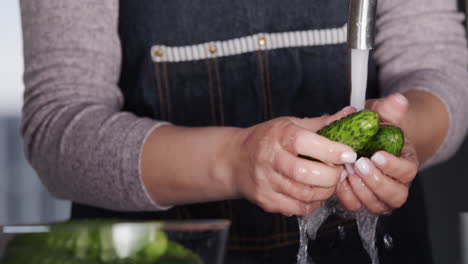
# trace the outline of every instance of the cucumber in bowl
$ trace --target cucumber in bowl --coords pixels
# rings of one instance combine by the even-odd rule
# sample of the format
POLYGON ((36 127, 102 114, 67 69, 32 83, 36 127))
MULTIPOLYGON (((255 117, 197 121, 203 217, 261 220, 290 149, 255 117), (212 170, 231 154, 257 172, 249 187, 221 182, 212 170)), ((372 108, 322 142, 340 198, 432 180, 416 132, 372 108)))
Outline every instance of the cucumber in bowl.
POLYGON ((82 221, 71 221, 49 225, 49 232, 17 234, 7 245, 3 256, 0 260, 0 264, 20 264, 24 263, 47 264, 105 264, 109 263, 122 264, 202 264, 203 262, 194 252, 175 241, 170 240, 162 228, 163 223, 154 222, 136 223, 130 223, 104 220, 86 220, 82 221))

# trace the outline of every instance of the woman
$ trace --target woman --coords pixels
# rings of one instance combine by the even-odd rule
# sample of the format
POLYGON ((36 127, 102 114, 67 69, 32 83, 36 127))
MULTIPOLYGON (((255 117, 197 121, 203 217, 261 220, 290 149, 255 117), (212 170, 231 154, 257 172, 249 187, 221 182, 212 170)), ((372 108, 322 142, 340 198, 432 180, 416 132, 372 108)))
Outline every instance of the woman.
MULTIPOLYGON (((380 151, 370 159, 356 159, 356 155, 349 147, 318 136, 314 131, 354 110, 345 107, 349 100, 348 77, 348 53, 345 43, 345 29, 348 5, 345 1, 261 1, 182 1, 126 0, 116 1, 22 0, 22 11, 25 47, 25 81, 26 85, 23 130, 27 156, 44 183, 55 196, 75 201, 71 214, 76 218, 101 217, 120 217, 140 219, 168 219, 229 218, 232 222, 226 263, 295 263, 298 242, 296 216, 309 214, 334 193, 348 210, 366 209, 379 214, 404 206, 380 221, 378 242, 387 241, 380 252, 381 263, 432 263, 426 237, 423 205, 418 183, 414 182, 408 199, 408 188, 421 164, 428 166, 447 159, 456 149, 466 132, 468 110, 463 104, 468 98, 467 53, 461 15, 456 13, 455 2, 443 0, 380 1, 378 11, 375 63, 371 63, 368 98, 383 98, 367 102, 385 121, 400 125, 408 137, 401 159, 380 151), (326 163, 306 161, 296 157, 299 153, 313 157, 326 163), (343 164, 355 162, 354 172, 345 170, 343 164)), ((311 245, 311 252, 318 263, 335 263, 346 259, 361 263, 368 260, 358 240, 353 222, 330 218, 311 245)))

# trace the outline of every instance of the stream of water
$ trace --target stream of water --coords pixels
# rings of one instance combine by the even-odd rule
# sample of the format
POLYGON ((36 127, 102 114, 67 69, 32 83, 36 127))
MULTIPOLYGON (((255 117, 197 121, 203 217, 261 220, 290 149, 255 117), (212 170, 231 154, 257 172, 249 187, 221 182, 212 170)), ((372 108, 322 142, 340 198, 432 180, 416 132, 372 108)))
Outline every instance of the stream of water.
MULTIPOLYGON (((376 228, 378 220, 378 216, 365 211, 354 213, 347 212, 341 206, 335 196, 324 203, 323 206, 307 216, 298 217, 300 236, 300 246, 297 258, 298 264, 314 264, 313 260, 308 255, 308 239, 315 239, 318 229, 331 214, 338 214, 344 217, 356 219, 358 230, 364 249, 368 252, 373 264, 379 264, 378 253, 375 243, 376 228)), ((360 110, 364 109, 367 84, 369 50, 357 50, 351 49, 351 96, 350 101, 352 106, 360 110)))
POLYGON ((351 106, 355 107, 358 111, 364 109, 367 84, 368 70, 368 66, 369 50, 363 50, 351 49, 351 96, 350 100, 351 106))

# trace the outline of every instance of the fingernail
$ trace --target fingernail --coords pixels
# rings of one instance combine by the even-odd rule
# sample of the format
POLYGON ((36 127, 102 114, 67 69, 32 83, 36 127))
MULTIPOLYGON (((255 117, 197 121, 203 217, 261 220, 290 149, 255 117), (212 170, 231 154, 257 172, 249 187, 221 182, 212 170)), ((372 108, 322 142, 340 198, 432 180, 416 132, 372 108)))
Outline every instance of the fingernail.
POLYGON ((402 105, 408 105, 408 101, 406 97, 399 93, 396 93, 394 96, 395 100, 402 105))
POLYGON ((369 174, 370 170, 370 165, 368 161, 364 158, 361 158, 357 161, 356 161, 355 165, 357 169, 360 173, 360 174, 365 175, 369 174))
POLYGON ((354 175, 355 173, 355 172, 353 168, 352 164, 348 163, 344 165, 346 166, 345 167, 349 175, 354 175))
POLYGON ((357 155, 355 152, 343 152, 341 156, 341 158, 342 162, 347 163, 354 163, 356 161, 357 155))
POLYGON ((387 158, 386 160, 385 156, 378 152, 379 153, 374 154, 371 158, 371 160, 375 162, 376 164, 380 166, 384 166, 387 162, 387 158))
POLYGON ((347 170, 343 170, 341 174, 340 181, 340 183, 344 181, 345 179, 346 181, 346 179, 348 175, 348 174, 347 170))

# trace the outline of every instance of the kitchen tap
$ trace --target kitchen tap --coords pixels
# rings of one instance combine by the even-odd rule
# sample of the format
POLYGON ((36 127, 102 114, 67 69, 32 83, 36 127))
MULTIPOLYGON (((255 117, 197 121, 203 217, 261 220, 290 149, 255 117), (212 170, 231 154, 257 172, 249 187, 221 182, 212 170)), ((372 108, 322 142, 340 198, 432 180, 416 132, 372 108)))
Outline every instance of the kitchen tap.
POLYGON ((348 23, 347 39, 350 52, 350 82, 351 86, 350 105, 354 107, 358 110, 364 109, 365 105, 367 84, 368 72, 368 62, 370 50, 374 48, 376 10, 377 0, 350 0, 348 23))
POLYGON ((348 45, 350 49, 367 50, 373 49, 374 45, 375 30, 376 10, 377 0, 350 0, 348 23, 348 32, 347 30, 348 38, 348 45))

